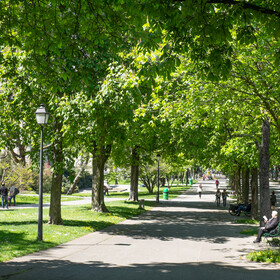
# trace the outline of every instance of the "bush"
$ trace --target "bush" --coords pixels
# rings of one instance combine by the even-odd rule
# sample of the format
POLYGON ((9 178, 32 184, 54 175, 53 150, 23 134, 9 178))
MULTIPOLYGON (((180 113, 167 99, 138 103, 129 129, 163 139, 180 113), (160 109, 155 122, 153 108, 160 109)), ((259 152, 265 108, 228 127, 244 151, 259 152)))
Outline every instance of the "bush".
POLYGON ((79 181, 77 185, 78 185, 78 187, 82 189, 87 188, 91 188, 92 186, 92 175, 86 172, 85 172, 79 181))
POLYGON ((280 250, 278 249, 276 250, 271 250, 255 251, 248 254, 247 257, 249 260, 257 262, 274 263, 280 263, 280 250))

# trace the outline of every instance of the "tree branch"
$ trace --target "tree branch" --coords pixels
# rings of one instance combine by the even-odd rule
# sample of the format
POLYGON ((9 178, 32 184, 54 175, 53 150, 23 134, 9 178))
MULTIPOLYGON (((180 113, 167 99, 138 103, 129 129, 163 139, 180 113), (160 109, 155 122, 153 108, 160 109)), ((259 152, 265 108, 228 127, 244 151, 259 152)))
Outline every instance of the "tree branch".
MULTIPOLYGON (((263 14, 270 15, 274 15, 280 18, 280 12, 274 10, 266 7, 262 7, 256 4, 254 4, 242 1, 230 0, 209 0, 205 2, 207 3, 205 4, 221 4, 234 6, 235 5, 240 5, 243 9, 248 10, 252 10, 257 11, 263 14)), ((173 2, 186 2, 183 0, 173 0, 173 2)))
POLYGON ((255 4, 247 3, 249 2, 230 0, 208 0, 207 3, 210 4, 221 4, 234 5, 238 5, 242 6, 243 9, 254 10, 264 14, 270 15, 274 15, 278 17, 280 17, 280 12, 265 7, 261 7, 255 4))

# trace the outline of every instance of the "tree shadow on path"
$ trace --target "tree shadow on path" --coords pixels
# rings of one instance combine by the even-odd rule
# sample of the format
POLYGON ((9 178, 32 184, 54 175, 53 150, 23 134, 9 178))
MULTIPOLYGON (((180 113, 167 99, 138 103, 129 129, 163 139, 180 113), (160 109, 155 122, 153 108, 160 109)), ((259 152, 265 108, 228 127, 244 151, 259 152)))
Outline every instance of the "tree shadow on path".
POLYGON ((31 261, 27 263, 10 262, 5 264, 0 264, 0 279, 21 280, 30 280, 34 279, 47 280, 51 279, 84 280, 93 279, 97 280, 102 279, 108 279, 121 280, 132 279, 136 280, 141 279, 159 279, 163 280, 168 279, 179 279, 214 280, 221 279, 234 280, 238 279, 255 280, 267 279, 274 280, 279 279, 279 270, 271 268, 267 271, 264 266, 256 270, 250 267, 241 267, 229 266, 219 262, 201 263, 194 262, 182 263, 154 263, 132 264, 128 266, 115 266, 115 265, 98 261, 93 261, 86 263, 75 263, 64 260, 57 260, 53 261, 45 260, 31 261))

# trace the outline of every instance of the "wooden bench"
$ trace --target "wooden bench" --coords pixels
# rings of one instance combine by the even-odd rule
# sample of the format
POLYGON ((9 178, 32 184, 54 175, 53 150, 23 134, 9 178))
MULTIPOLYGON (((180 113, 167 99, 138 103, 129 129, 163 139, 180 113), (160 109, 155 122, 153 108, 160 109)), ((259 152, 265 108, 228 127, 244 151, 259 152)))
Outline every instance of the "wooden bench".
POLYGON ((274 234, 270 233, 264 233, 263 236, 271 246, 275 244, 276 244, 275 240, 273 239, 279 237, 280 233, 280 221, 277 226, 276 232, 274 234), (270 239, 267 238, 272 238, 270 239))

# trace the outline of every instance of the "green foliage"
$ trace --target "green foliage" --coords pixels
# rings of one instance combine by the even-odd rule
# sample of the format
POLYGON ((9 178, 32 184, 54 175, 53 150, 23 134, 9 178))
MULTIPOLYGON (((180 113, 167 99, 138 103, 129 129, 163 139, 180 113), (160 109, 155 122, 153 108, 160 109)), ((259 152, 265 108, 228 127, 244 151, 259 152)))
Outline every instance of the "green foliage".
POLYGON ((247 258, 252 261, 258 262, 273 263, 280 263, 280 250, 278 249, 272 250, 266 249, 268 250, 256 251, 252 252, 247 255, 247 258))
POLYGON ((38 173, 32 170, 30 164, 23 165, 22 163, 16 163, 12 158, 10 154, 11 153, 6 152, 6 156, 3 156, 0 160, 0 171, 1 179, 5 182, 7 187, 9 188, 13 185, 21 190, 29 190, 33 189, 33 186, 38 183, 38 173))

